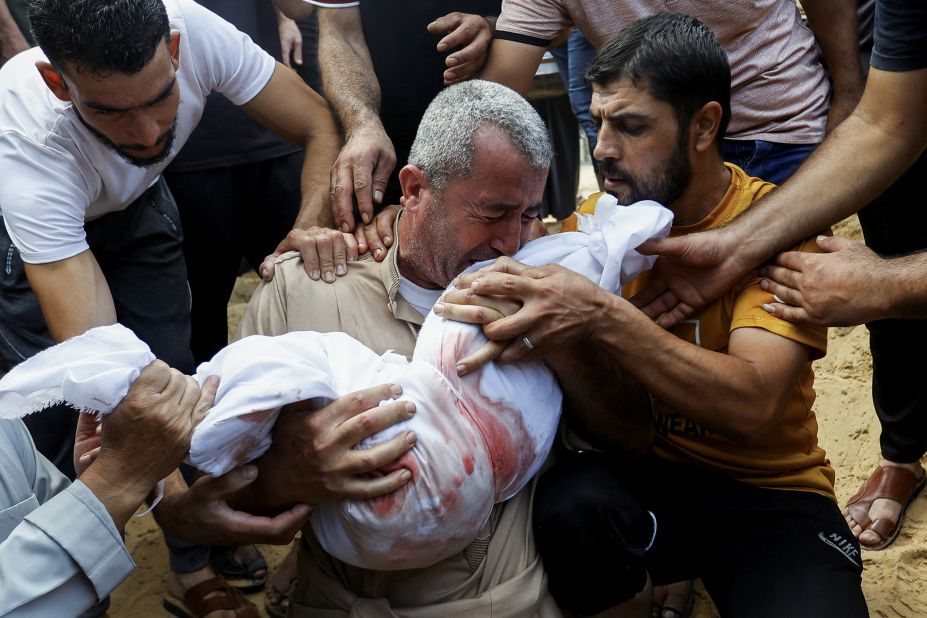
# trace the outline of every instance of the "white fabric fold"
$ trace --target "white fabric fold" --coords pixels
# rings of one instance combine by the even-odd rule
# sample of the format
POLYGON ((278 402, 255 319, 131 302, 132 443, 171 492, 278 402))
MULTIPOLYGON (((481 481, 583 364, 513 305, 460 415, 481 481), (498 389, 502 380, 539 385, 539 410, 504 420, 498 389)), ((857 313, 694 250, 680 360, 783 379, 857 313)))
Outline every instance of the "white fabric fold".
MULTIPOLYGON (((479 327, 445 320, 430 312, 421 330, 412 361, 390 352, 379 356, 344 333, 293 332, 277 337, 251 336, 229 345, 197 370, 195 378, 201 385, 210 374, 220 376, 216 403, 193 434, 188 461, 208 474, 219 475, 264 453, 270 446, 273 426, 282 406, 313 398, 318 406, 352 392, 388 382, 402 385, 401 399, 416 403, 416 415, 365 440, 357 448, 369 448, 410 429, 418 435, 417 445, 384 473, 402 467, 411 470, 414 479, 401 489, 381 498, 324 503, 314 510, 311 522, 322 547, 343 561, 373 570, 423 568, 459 551, 472 542, 487 519, 493 504, 515 495, 536 474, 546 458, 557 430, 562 396, 552 373, 541 361, 502 366, 492 363, 469 375, 458 377, 455 363, 487 342, 479 327)), ((121 325, 93 329, 20 364, 0 382, 0 417, 21 416, 63 399, 81 409, 109 413, 124 396, 141 369, 153 359, 148 347, 121 325)), ((640 255, 633 249, 649 237, 667 234, 673 217, 668 210, 650 201, 622 207, 607 195, 600 198, 595 215, 580 218, 580 232, 557 234, 528 243, 514 258, 529 265, 558 264, 582 274, 605 289, 617 293, 622 283, 651 265, 654 259, 640 255)))
POLYGON ((82 411, 108 413, 123 399, 143 368, 155 359, 148 346, 122 325, 116 324, 110 326, 94 328, 81 335, 44 350, 15 367, 0 380, 0 419, 19 418, 42 410, 52 405, 65 402, 82 411))

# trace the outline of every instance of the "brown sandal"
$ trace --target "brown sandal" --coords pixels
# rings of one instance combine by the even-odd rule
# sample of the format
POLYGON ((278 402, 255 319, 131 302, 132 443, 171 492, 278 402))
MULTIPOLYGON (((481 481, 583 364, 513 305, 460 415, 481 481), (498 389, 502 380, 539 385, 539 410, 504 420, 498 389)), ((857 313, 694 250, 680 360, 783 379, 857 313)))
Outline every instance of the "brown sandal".
POLYGON ((862 548, 874 551, 885 549, 895 541, 901 529, 905 516, 906 509, 924 488, 927 480, 923 472, 920 477, 906 467, 890 466, 879 466, 848 502, 846 507, 849 514, 864 530, 871 530, 877 533, 883 540, 879 543, 870 546, 860 542, 862 548), (872 521, 868 514, 872 504, 877 499, 888 499, 898 502, 902 506, 897 522, 883 517, 872 521))
POLYGON ((162 605, 164 609, 178 618, 201 618, 212 612, 223 610, 233 610, 237 618, 259 618, 259 614, 255 605, 250 602, 240 591, 230 585, 221 577, 213 577, 189 588, 184 595, 182 603, 172 598, 165 598, 162 605))

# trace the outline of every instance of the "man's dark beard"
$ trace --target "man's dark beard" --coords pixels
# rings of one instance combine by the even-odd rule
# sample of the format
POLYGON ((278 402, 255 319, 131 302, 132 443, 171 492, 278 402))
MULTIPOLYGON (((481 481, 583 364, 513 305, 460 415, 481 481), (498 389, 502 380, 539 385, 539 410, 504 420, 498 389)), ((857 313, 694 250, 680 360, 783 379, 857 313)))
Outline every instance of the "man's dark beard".
MULTIPOLYGON (((643 200, 653 200, 667 207, 680 198, 684 192, 691 178, 691 166, 687 155, 688 143, 688 134, 684 131, 680 131, 680 136, 663 172, 656 178, 645 182, 628 176, 614 159, 607 159, 602 162, 602 172, 607 177, 619 177, 629 186, 628 205, 643 200)), ((622 199, 613 191, 608 192, 621 201, 622 199)))
POLYGON ((76 114, 81 121, 102 143, 122 157, 126 161, 132 165, 144 168, 153 166, 164 161, 170 156, 173 144, 175 140, 177 121, 176 116, 170 128, 156 143, 156 145, 162 143, 166 146, 159 154, 148 158, 135 157, 128 153, 102 133, 87 123, 79 113, 76 114))

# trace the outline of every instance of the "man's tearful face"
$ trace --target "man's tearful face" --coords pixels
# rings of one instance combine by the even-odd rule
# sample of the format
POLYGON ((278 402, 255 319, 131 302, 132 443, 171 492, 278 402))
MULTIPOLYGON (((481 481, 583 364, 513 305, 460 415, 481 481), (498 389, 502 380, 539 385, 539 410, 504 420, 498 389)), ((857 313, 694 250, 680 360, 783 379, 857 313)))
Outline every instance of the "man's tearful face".
POLYGON ((507 136, 497 130, 480 129, 474 139, 475 155, 473 173, 468 177, 453 181, 440 192, 432 188, 425 191, 427 202, 415 216, 418 220, 415 233, 403 241, 414 256, 415 268, 429 271, 415 274, 432 288, 444 288, 461 272, 476 262, 514 255, 532 235, 539 212, 547 174, 534 169, 528 159, 516 149, 507 136))

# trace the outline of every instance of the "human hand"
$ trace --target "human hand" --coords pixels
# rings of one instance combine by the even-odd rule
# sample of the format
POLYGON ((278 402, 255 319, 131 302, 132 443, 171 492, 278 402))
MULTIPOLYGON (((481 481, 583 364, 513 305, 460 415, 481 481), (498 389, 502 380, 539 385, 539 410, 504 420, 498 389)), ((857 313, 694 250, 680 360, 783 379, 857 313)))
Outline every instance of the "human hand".
POLYGON ((355 197, 363 223, 368 224, 373 221, 374 203, 381 203, 385 188, 396 163, 396 155, 392 142, 386 134, 378 118, 365 124, 363 128, 352 131, 332 167, 330 182, 330 199, 335 228, 349 234, 359 223, 354 220, 351 196, 355 197))
MULTIPOLYGON (((432 307, 435 314, 447 319, 471 324, 484 325, 514 314, 521 308, 521 304, 514 300, 498 296, 488 296, 474 293, 470 288, 446 294, 432 307)), ((458 362, 457 367, 458 375, 463 376, 497 358, 509 342, 489 340, 477 350, 458 362)))
POLYGON ((415 411, 412 402, 398 401, 378 404, 401 395, 401 388, 397 385, 386 384, 349 394, 317 410, 312 410, 308 401, 284 407, 275 425, 272 448, 259 460, 263 477, 261 503, 270 508, 289 505, 297 502, 314 505, 327 500, 346 498, 370 498, 393 492, 411 479, 411 473, 402 467, 384 476, 379 469, 394 461, 413 448, 416 438, 414 432, 403 432, 386 442, 363 450, 354 448, 364 439, 397 423, 412 417, 415 411))
POLYGON ((202 476, 187 489, 183 483, 174 491, 165 495, 153 511, 155 518, 165 533, 177 538, 191 542, 213 545, 284 544, 289 543, 309 517, 312 508, 304 504, 298 504, 272 517, 259 516, 233 509, 228 502, 229 497, 237 493, 253 482, 258 476, 258 468, 252 464, 235 469, 219 477, 202 476))
POLYGON ((447 57, 445 63, 448 68, 443 75, 445 85, 449 85, 470 79, 476 76, 485 62, 488 50, 493 38, 493 28, 487 19, 479 15, 456 12, 452 12, 428 24, 427 29, 430 33, 437 35, 447 33, 437 44, 437 50, 442 53, 451 49, 460 48, 447 57))
MULTIPOLYGON (((492 321, 484 326, 484 333, 490 340, 507 342, 497 359, 502 362, 515 362, 556 353, 588 339, 595 325, 595 316, 602 308, 609 294, 581 275, 557 265, 529 267, 509 258, 499 258, 489 269, 456 278, 454 285, 459 288, 471 290, 475 295, 501 297, 518 302, 523 306, 512 315, 492 321)), ((469 373, 491 359, 482 350, 459 361, 458 371, 461 375, 469 373)), ((466 311, 445 301, 442 313, 466 311)))
POLYGON ((392 246, 392 240, 393 225, 401 209, 399 205, 385 206, 376 216, 373 222, 366 224, 357 224, 354 235, 356 240, 358 256, 369 250, 375 261, 380 262, 386 257, 387 249, 392 246))
POLYGON ((291 251, 298 251, 303 259, 304 268, 312 280, 322 279, 327 282, 334 282, 336 277, 347 273, 347 262, 356 260, 358 255, 357 243, 354 234, 345 234, 336 230, 312 225, 309 229, 294 228, 278 246, 273 253, 266 257, 259 268, 259 274, 264 281, 272 281, 274 274, 274 263, 281 254, 291 251))
POLYGON ((102 473, 116 485, 133 483, 146 488, 145 493, 179 466, 188 451, 193 430, 213 404, 219 380, 214 375, 205 382, 201 391, 194 379, 157 360, 143 370, 119 405, 102 420, 100 451, 92 465, 98 474, 102 473))
POLYGON ((669 328, 692 315, 700 309, 719 298, 756 265, 743 262, 736 250, 736 242, 722 228, 676 237, 649 240, 637 247, 637 251, 645 255, 659 255, 646 286, 630 299, 631 303, 664 328, 669 328))
POLYGON ((282 12, 278 11, 278 31, 280 39, 282 55, 281 61, 286 66, 292 68, 303 65, 302 42, 302 36, 299 27, 295 21, 285 16, 282 12))
MULTIPOLYGON (((143 370, 123 400, 112 412, 103 418, 96 454, 80 459, 92 450, 77 455, 77 463, 83 470, 79 478, 104 506, 118 529, 122 529, 132 514, 159 481, 169 476, 178 466, 188 451, 193 430, 214 402, 219 379, 212 376, 199 388, 194 380, 156 360, 143 370)), ((78 432, 79 452, 98 442, 92 437, 96 430, 84 419, 78 432)))
POLYGON ((98 421, 95 414, 83 412, 79 414, 75 437, 75 444, 73 454, 73 462, 77 477, 80 477, 95 460, 99 452, 102 441, 101 437, 102 423, 98 421))
POLYGON ((764 266, 759 272, 766 278, 761 281, 761 287, 774 295, 778 301, 763 305, 764 309, 772 315, 791 322, 830 326, 849 326, 887 317, 886 302, 891 295, 889 288, 881 292, 877 288, 882 281, 891 286, 891 278, 884 277, 886 261, 863 244, 839 237, 818 236, 817 243, 824 253, 811 253, 790 251, 779 254, 771 265, 764 266))

